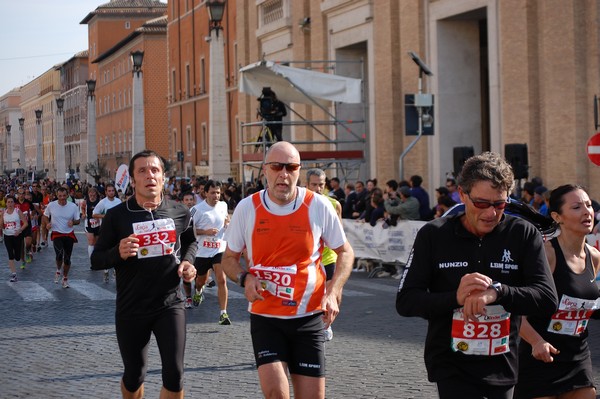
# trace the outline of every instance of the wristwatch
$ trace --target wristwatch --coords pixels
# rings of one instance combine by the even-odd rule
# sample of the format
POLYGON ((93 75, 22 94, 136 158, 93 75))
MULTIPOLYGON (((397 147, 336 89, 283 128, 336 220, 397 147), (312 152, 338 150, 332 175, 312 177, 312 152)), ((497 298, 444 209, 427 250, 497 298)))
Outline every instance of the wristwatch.
POLYGON ((491 289, 490 288, 496 291, 497 296, 496 301, 500 300, 502 297, 503 296, 502 285, 500 282, 494 281, 488 286, 488 289, 491 289))
POLYGON ((247 276, 250 273, 247 271, 242 271, 244 272, 240 272, 237 276, 238 283, 240 287, 245 287, 245 280, 247 276))

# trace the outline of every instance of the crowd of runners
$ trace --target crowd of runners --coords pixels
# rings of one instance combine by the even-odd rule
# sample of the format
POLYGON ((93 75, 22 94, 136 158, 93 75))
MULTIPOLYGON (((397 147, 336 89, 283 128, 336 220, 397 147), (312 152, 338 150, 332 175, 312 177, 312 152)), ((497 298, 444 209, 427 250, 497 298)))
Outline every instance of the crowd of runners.
POLYGON ((130 161, 131 188, 122 194, 113 184, 93 185, 77 182, 58 185, 46 180, 27 183, 7 182, 0 191, 0 218, 12 284, 18 282, 20 273, 51 240, 57 258, 53 282, 69 288, 70 255, 77 238, 73 226, 84 223, 91 269, 103 271, 107 284, 112 270, 117 281, 116 332, 124 367, 121 388, 123 398, 143 398, 148 346, 153 334, 160 349, 163 383, 160 398, 183 398, 183 360, 186 334, 185 313, 201 305, 212 275, 218 294, 218 324, 226 326, 233 322, 228 315, 228 279, 240 285, 249 303, 252 343, 261 389, 266 397, 289 398, 291 384, 296 398, 325 398, 325 343, 334 336, 331 326, 339 312, 343 289, 355 262, 353 251, 342 227, 345 206, 354 201, 348 217, 388 228, 403 219, 434 219, 420 228, 401 278, 395 307, 400 315, 424 317, 429 323, 424 357, 429 380, 436 383, 440 398, 500 398, 596 398, 590 352, 587 342, 587 324, 600 305, 596 276, 600 270, 600 252, 585 241, 593 229, 597 216, 585 188, 569 183, 551 190, 527 187, 524 196, 533 191, 530 202, 514 204, 515 181, 511 166, 497 153, 485 153, 468 159, 457 179, 448 179, 446 189, 438 188, 438 205, 432 208, 420 206, 421 177, 415 175, 407 185, 389 181, 379 195, 374 178, 367 183, 369 204, 364 210, 356 209, 356 197, 367 197, 363 183, 357 181, 358 192, 342 189, 337 179, 328 180, 321 169, 302 171, 306 187, 299 186, 302 164, 298 150, 288 142, 278 142, 268 149, 262 171, 267 187, 251 186, 242 200, 239 186, 231 181, 166 178, 163 160, 151 150, 138 153, 130 161), (461 209, 443 218, 435 207, 461 205, 461 209))

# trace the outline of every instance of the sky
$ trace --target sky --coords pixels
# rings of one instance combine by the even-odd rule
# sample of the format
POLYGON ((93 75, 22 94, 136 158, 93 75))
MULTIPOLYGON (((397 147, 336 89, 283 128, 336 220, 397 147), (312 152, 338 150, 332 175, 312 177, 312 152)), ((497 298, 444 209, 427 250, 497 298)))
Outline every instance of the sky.
POLYGON ((68 60, 77 53, 88 48, 87 25, 80 24, 90 11, 94 11, 99 5, 106 4, 110 0, 0 0, 0 13, 3 17, 0 26, 0 97, 14 88, 24 85, 45 72, 57 64, 68 60))

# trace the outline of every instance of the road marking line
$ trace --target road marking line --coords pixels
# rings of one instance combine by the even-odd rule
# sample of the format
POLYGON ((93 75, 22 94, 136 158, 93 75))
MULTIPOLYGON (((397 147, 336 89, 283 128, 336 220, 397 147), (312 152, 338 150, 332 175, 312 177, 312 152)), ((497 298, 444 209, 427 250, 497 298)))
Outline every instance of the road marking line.
POLYGON ((349 280, 346 285, 350 285, 354 287, 358 287, 358 286, 369 289, 379 291, 387 292, 392 293, 398 293, 398 286, 393 286, 371 282, 363 280, 354 280, 356 281, 349 280))
POLYGON ((89 282, 85 280, 69 280, 69 286, 88 298, 92 300, 115 300, 116 294, 97 285, 89 282))
POLYGON ((374 294, 368 293, 365 292, 352 290, 344 288, 343 292, 343 296, 356 297, 374 296, 374 294))
MULTIPOLYGON (((245 295, 232 290, 233 289, 228 289, 228 298, 231 299, 245 299, 245 295)), ((205 295, 213 297, 217 297, 218 295, 218 290, 216 286, 211 288, 206 288, 202 291, 205 295)))
POLYGON ((15 283, 11 283, 7 282, 8 285, 16 291, 18 295, 22 297, 24 301, 57 301, 57 299, 49 292, 37 283, 30 281, 24 281, 20 280, 15 283))

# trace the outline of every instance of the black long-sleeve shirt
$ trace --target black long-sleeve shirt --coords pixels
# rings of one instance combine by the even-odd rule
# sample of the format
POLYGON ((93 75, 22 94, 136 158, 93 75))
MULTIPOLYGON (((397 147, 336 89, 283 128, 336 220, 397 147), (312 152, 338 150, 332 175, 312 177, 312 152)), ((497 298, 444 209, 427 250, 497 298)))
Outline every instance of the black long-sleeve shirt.
POLYGON ((157 209, 151 212, 140 207, 133 196, 127 201, 109 210, 103 220, 99 237, 91 257, 92 270, 108 269, 114 267, 116 271, 117 297, 116 302, 116 316, 130 318, 150 316, 171 306, 184 306, 177 295, 180 279, 177 272, 179 262, 178 258, 182 261, 186 260, 194 264, 197 246, 193 229, 189 228, 191 215, 185 205, 164 199, 157 209), (119 241, 133 233, 133 223, 170 218, 174 220, 177 240, 174 254, 140 259, 136 257, 131 257, 124 260, 119 255, 119 241))
POLYGON ((467 231, 460 222, 460 215, 437 219, 423 226, 418 233, 397 293, 396 308, 401 316, 419 316, 428 320, 428 329, 424 355, 430 381, 438 381, 456 376, 469 380, 495 385, 515 385, 517 377, 517 347, 520 315, 539 314, 551 314, 556 309, 557 295, 547 262, 540 233, 528 222, 505 214, 500 223, 491 233, 479 238, 467 231), (479 272, 502 284, 502 297, 495 303, 503 306, 511 315, 510 323, 509 352, 493 356, 468 355, 453 351, 450 345, 453 310, 459 307, 456 296, 461 277, 465 274, 479 272))

